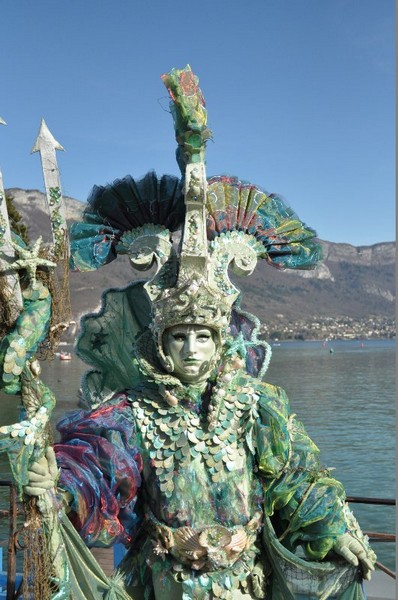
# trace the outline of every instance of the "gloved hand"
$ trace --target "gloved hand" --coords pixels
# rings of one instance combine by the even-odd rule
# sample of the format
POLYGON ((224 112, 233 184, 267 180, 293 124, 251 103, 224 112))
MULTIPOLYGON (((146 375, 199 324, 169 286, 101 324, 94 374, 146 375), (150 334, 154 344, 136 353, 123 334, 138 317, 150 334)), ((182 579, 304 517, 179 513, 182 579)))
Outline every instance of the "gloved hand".
POLYGON ((333 551, 342 556, 346 561, 355 566, 361 565, 364 579, 370 581, 372 572, 375 568, 374 565, 376 561, 376 556, 370 546, 355 538, 349 533, 345 533, 337 538, 333 546, 333 551))
POLYGON ((36 505, 41 514, 43 524, 47 542, 47 549, 49 553, 55 575, 51 580, 53 584, 58 585, 59 591, 52 597, 61 599, 66 598, 65 589, 69 589, 69 572, 63 539, 59 525, 60 513, 63 509, 62 502, 56 489, 56 485, 59 477, 59 472, 54 451, 52 447, 48 447, 45 455, 39 460, 34 463, 28 471, 29 480, 28 485, 23 488, 26 495, 36 498, 36 505))
POLYGON ((34 463, 28 471, 29 479, 28 485, 24 489, 25 493, 30 496, 39 497, 47 491, 55 488, 58 478, 59 470, 57 466, 55 454, 52 447, 48 447, 46 454, 38 461, 34 463))

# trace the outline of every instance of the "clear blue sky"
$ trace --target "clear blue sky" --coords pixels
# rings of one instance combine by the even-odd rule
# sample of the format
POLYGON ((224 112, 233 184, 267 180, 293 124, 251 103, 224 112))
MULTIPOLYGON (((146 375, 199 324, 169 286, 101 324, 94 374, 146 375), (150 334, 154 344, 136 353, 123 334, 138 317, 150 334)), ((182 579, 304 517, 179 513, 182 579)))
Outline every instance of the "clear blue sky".
POLYGON ((8 124, 0 128, 0 163, 5 186, 44 190, 38 154, 29 155, 43 116, 56 139, 67 151, 58 153, 64 193, 83 201, 94 184, 104 184, 129 173, 137 177, 154 168, 158 174, 179 172, 174 159, 175 141, 166 92, 159 74, 189 64, 198 76, 207 104, 214 143, 209 143, 207 154, 208 174, 230 173, 259 185, 269 192, 280 193, 307 224, 315 228, 322 239, 362 246, 395 239, 395 97, 395 4, 393 0, 207 0, 194 2, 183 0, 1 0, 1 78, 0 115, 8 124))

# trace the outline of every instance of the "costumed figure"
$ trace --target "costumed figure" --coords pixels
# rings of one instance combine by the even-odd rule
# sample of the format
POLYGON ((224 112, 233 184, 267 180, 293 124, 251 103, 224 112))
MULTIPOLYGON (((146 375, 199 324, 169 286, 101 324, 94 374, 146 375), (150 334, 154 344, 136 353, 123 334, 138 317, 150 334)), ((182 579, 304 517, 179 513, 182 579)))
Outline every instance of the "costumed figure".
POLYGON ((128 177, 92 191, 82 222, 71 228, 71 255, 74 268, 90 271, 126 254, 135 269, 155 268, 150 281, 135 281, 123 289, 106 291, 101 312, 84 317, 77 352, 93 368, 84 377, 82 387, 88 410, 69 415, 57 426, 62 439, 54 446, 57 465, 51 448, 43 457, 30 459, 25 493, 37 497, 44 523, 57 521, 57 544, 50 545, 49 553, 58 552, 60 567, 54 581, 56 598, 91 599, 177 600, 244 599, 293 600, 328 599, 351 600, 364 598, 361 581, 369 578, 376 558, 346 503, 343 487, 319 463, 318 450, 295 415, 291 415, 285 391, 262 381, 272 353, 267 343, 257 339, 259 320, 240 309, 240 293, 228 276, 229 267, 238 275, 249 275, 260 258, 277 268, 312 269, 321 257, 314 232, 303 224, 283 200, 235 177, 219 176, 206 179, 204 157, 206 139, 211 138, 203 97, 190 67, 162 76, 170 94, 182 179, 148 173, 140 182, 128 177), (106 577, 81 540, 89 547, 123 543, 128 549, 112 578, 106 577))

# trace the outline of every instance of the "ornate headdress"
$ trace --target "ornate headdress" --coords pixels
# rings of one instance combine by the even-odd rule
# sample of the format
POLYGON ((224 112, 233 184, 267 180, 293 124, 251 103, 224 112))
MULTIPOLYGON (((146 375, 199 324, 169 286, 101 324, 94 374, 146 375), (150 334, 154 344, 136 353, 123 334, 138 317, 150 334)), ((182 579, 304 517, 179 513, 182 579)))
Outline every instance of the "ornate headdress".
POLYGON ((159 355, 164 366, 167 362, 162 350, 162 337, 165 329, 177 324, 205 324, 222 334, 229 325, 233 306, 240 293, 227 276, 229 267, 238 275, 249 275, 255 267, 258 258, 264 259, 275 268, 312 269, 320 258, 320 249, 313 230, 307 228, 280 197, 268 194, 256 186, 233 177, 221 176, 206 178, 205 165, 205 144, 212 134, 207 127, 207 112, 197 78, 188 66, 182 70, 175 69, 161 77, 170 94, 177 142, 177 160, 182 172, 182 179, 165 175, 159 180, 151 171, 140 182, 128 177, 103 187, 95 187, 88 201, 84 223, 75 224, 71 230, 71 250, 73 265, 80 270, 91 270, 111 261, 119 254, 127 254, 133 267, 143 271, 156 264, 156 274, 143 285, 151 305, 151 326, 159 355), (173 244, 172 233, 182 227, 178 250, 173 244))

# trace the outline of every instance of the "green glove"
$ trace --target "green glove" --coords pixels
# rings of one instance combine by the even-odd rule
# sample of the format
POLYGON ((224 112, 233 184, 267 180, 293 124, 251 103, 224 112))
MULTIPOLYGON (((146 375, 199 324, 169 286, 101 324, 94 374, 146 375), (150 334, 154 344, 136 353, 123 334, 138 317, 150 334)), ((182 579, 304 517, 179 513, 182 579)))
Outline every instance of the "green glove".
POLYGON ((24 491, 28 496, 39 497, 49 490, 55 489, 57 481, 59 476, 59 472, 54 451, 52 447, 48 447, 45 455, 40 459, 34 463, 28 471, 29 480, 28 485, 24 487, 24 491))
POLYGON ((367 543, 365 537, 363 541, 357 539, 350 533, 345 533, 337 538, 333 545, 333 551, 344 557, 346 561, 355 566, 359 564, 361 565, 364 579, 370 581, 372 572, 375 569, 376 555, 367 543))

